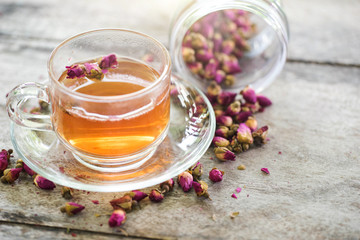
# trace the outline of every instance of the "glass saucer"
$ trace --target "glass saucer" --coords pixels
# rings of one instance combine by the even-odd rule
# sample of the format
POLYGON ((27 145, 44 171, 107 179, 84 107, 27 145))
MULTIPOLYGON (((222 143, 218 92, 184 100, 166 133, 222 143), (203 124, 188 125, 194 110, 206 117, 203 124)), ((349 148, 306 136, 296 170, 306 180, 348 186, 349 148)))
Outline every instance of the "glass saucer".
POLYGON ((14 147, 19 156, 29 167, 42 176, 58 184, 72 188, 90 191, 105 192, 118 192, 144 188, 155 185, 174 177, 187 169, 202 157, 211 143, 214 133, 216 124, 215 115, 209 101, 201 91, 187 82, 173 75, 171 89, 171 115, 168 134, 165 139, 159 146, 151 158, 141 165, 125 171, 119 172, 104 172, 95 170, 87 167, 75 159, 71 152, 67 150, 57 138, 55 133, 50 131, 38 131, 22 127, 12 122, 11 123, 11 139, 14 147))

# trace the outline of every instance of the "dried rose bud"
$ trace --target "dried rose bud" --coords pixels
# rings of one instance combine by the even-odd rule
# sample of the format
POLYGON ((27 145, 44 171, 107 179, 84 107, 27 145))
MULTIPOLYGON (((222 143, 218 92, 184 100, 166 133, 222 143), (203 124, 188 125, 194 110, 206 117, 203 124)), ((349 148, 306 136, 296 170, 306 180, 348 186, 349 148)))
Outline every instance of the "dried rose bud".
POLYGON ((232 138, 237 132, 237 130, 239 126, 239 124, 232 124, 229 128, 228 134, 228 138, 232 138))
POLYGON ((73 197, 74 192, 73 189, 65 186, 64 185, 61 189, 61 194, 63 198, 68 199, 72 199, 73 197))
POLYGON ((219 52, 221 49, 223 38, 221 34, 219 33, 215 33, 213 39, 214 46, 214 50, 215 52, 219 52))
POLYGON ((241 91, 240 94, 242 95, 246 102, 253 104, 256 103, 256 94, 254 90, 249 87, 247 87, 241 91))
POLYGON ((228 91, 224 91, 219 94, 217 99, 219 104, 225 107, 226 107, 230 104, 235 100, 237 94, 235 93, 233 93, 228 91))
POLYGON ((203 171, 202 167, 203 169, 203 165, 199 162, 196 163, 196 164, 191 167, 189 168, 191 169, 189 169, 195 179, 197 178, 198 180, 201 176, 203 171))
POLYGON ((259 111, 261 107, 259 103, 257 101, 255 104, 247 103, 243 104, 242 107, 243 110, 250 111, 253 113, 255 113, 259 111))
POLYGON ((19 175, 22 170, 22 168, 11 168, 13 169, 8 169, 4 170, 3 175, 1 178, 1 182, 6 183, 12 183, 16 181, 19 177, 19 175))
POLYGON ((182 54, 183 58, 186 63, 191 63, 195 62, 195 53, 194 49, 186 47, 183 47, 182 50, 182 54))
POLYGON ((239 142, 240 143, 245 143, 252 144, 253 142, 253 140, 250 128, 245 124, 243 123, 241 123, 237 131, 237 139, 239 142))
POLYGON ((35 175, 37 176, 34 179, 34 184, 41 189, 48 190, 53 190, 56 186, 53 182, 39 175, 35 175))
POLYGON ((76 78, 80 78, 85 76, 85 70, 83 66, 78 64, 77 64, 70 66, 66 66, 67 72, 67 78, 73 79, 76 78))
POLYGON ((218 125, 227 126, 231 126, 233 123, 233 121, 231 117, 229 116, 220 116, 216 118, 216 121, 218 125))
POLYGON ((0 152, 0 173, 2 173, 8 166, 8 161, 7 154, 6 154, 2 152, 0 152))
POLYGON ((213 38, 214 34, 214 29, 212 25, 210 24, 205 24, 201 27, 200 32, 204 37, 209 39, 213 38))
POLYGON ((210 61, 214 56, 211 49, 201 49, 196 52, 196 60, 198 61, 205 62, 205 63, 210 61))
POLYGON ((152 189, 149 195, 149 199, 153 202, 160 202, 164 199, 164 195, 158 190, 156 189, 152 189))
POLYGON ((257 145, 265 144, 267 140, 266 141, 268 132, 268 126, 264 126, 260 128, 252 133, 253 138, 254 140, 254 144, 257 145))
POLYGON ((187 47, 192 48, 191 44, 192 40, 192 36, 190 35, 186 35, 183 40, 182 45, 183 47, 187 47))
POLYGON ((231 148, 233 152, 238 153, 244 152, 243 151, 242 144, 240 143, 239 142, 235 136, 234 136, 230 143, 230 148, 231 148))
POLYGON ((11 155, 13 152, 13 150, 11 149, 7 149, 9 150, 2 149, 0 153, 0 158, 6 158, 8 160, 10 159, 11 155))
POLYGON ((225 21, 220 24, 220 32, 225 35, 229 34, 229 33, 231 34, 235 32, 237 28, 237 25, 233 22, 225 22, 225 21))
POLYGON ((137 201, 138 202, 139 202, 148 196, 149 195, 141 191, 137 190, 134 190, 130 192, 129 195, 132 199, 133 200, 137 201))
POLYGON ((212 141, 215 146, 220 147, 225 147, 229 146, 230 142, 226 139, 222 137, 215 136, 213 139, 213 141, 212 141))
POLYGON ((218 182, 222 181, 224 173, 224 172, 216 168, 213 168, 209 173, 209 179, 213 182, 218 182))
POLYGON ((268 175, 269 174, 271 173, 269 171, 268 168, 261 168, 261 171, 268 175))
POLYGON ((172 178, 160 184, 160 190, 164 192, 165 193, 172 191, 174 186, 174 181, 172 178))
POLYGON ((238 61, 230 60, 226 60, 223 64, 222 70, 223 70, 228 74, 236 74, 241 72, 242 71, 239 65, 238 61))
POLYGON ((208 186, 206 182, 202 181, 198 181, 200 182, 194 182, 193 185, 195 191, 198 197, 202 196, 207 197, 209 197, 209 195, 207 191, 208 190, 208 186))
POLYGON ((16 163, 16 164, 15 168, 19 168, 23 169, 24 163, 22 160, 23 159, 18 159, 16 163))
POLYGON ((110 201, 110 203, 114 210, 115 209, 120 209, 120 208, 125 210, 126 211, 130 211, 132 207, 132 197, 128 195, 124 195, 124 196, 117 199, 114 199, 110 201))
POLYGON ((150 63, 154 61, 154 55, 149 53, 150 54, 145 54, 142 58, 143 61, 147 63, 150 63))
POLYGON ((246 151, 250 148, 250 144, 244 143, 242 143, 242 147, 244 153, 246 151))
POLYGON ((236 115, 235 120, 239 123, 244 123, 251 115, 252 117, 252 112, 250 111, 244 111, 240 112, 240 113, 236 115))
POLYGON ((241 106, 240 101, 235 101, 229 105, 225 113, 230 116, 234 117, 234 116, 238 115, 241 110, 241 106))
POLYGON ((224 147, 216 147, 214 150, 215 155, 219 160, 223 161, 227 161, 229 160, 234 161, 236 157, 234 153, 229 150, 228 148, 224 147))
POLYGON ((202 34, 198 33, 192 33, 190 34, 192 39, 191 40, 191 46, 195 49, 202 49, 207 48, 207 43, 206 39, 202 34))
POLYGON ((115 54, 109 54, 111 55, 104 56, 101 60, 99 64, 99 67, 102 69, 115 68, 117 65, 118 64, 117 59, 115 54))
POLYGON ((225 113, 224 111, 220 109, 216 109, 216 111, 214 108, 215 117, 223 116, 225 113))
POLYGON ((109 219, 108 223, 110 227, 115 227, 120 226, 125 223, 126 219, 126 213, 125 211, 121 209, 117 209, 116 211, 115 209, 109 219))
POLYGON ((224 42, 223 40, 222 47, 222 52, 226 54, 230 54, 235 48, 235 42, 231 40, 225 40, 224 42))
POLYGON ((272 105, 272 103, 270 99, 262 95, 257 95, 257 101, 261 107, 266 107, 272 105))
POLYGON ((234 75, 226 75, 224 82, 226 86, 231 86, 235 83, 235 79, 234 75))
POLYGON ((233 53, 238 59, 242 58, 244 54, 243 50, 239 49, 240 48, 235 48, 233 52, 233 53))
POLYGON ((215 59, 211 59, 208 64, 207 64, 205 68, 204 77, 207 79, 214 79, 216 71, 218 67, 218 63, 215 59))
POLYGON ((252 132, 256 130, 258 125, 257 122, 257 120, 253 117, 251 116, 247 119, 249 120, 246 120, 245 124, 249 127, 252 132))
POLYGON ((86 208, 85 207, 79 204, 72 202, 68 202, 64 204, 66 205, 60 208, 61 212, 65 212, 68 216, 72 216, 77 214, 82 211, 82 210, 86 208))
POLYGON ((86 69, 85 76, 90 79, 102 80, 104 77, 104 75, 100 68, 94 63, 84 63, 85 71, 86 69))
POLYGON ((220 69, 216 71, 214 76, 214 80, 219 84, 221 84, 224 80, 226 76, 226 74, 222 69, 221 71, 220 69))
POLYGON ((223 13, 227 18, 233 21, 235 20, 237 16, 236 17, 236 12, 234 10, 230 9, 231 10, 224 10, 223 13))
POLYGON ((32 169, 30 169, 24 162, 23 167, 23 168, 28 175, 32 176, 36 174, 32 169))
POLYGON ((222 138, 227 138, 228 136, 228 134, 229 128, 225 126, 219 126, 219 127, 215 132, 215 136, 224 137, 222 138))
POLYGON ((184 172, 178 175, 178 180, 177 178, 178 183, 182 188, 184 192, 187 192, 191 190, 193 181, 193 176, 187 171, 184 172))
POLYGON ((215 82, 214 81, 210 83, 207 89, 207 96, 211 98, 213 97, 217 97, 222 91, 221 87, 215 82))
POLYGON ((199 74, 202 70, 203 72, 203 64, 200 62, 194 62, 192 63, 188 63, 187 66, 192 73, 195 74, 199 74))

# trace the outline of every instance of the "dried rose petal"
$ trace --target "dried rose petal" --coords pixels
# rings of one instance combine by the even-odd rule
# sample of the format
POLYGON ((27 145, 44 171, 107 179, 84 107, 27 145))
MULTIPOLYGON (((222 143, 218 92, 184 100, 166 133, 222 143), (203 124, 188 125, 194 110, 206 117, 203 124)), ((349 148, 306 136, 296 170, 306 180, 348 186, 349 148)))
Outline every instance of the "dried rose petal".
POLYGON ((218 182, 222 181, 224 173, 224 172, 216 168, 213 168, 209 173, 209 179, 213 182, 218 182))
POLYGON ((163 194, 161 192, 156 189, 152 189, 149 195, 149 199, 153 202, 157 202, 157 203, 162 201, 164 198, 163 194))
POLYGON ((120 226, 125 223, 126 219, 126 213, 125 211, 121 209, 117 209, 116 211, 115 209, 109 219, 108 223, 110 227, 115 227, 120 226))
POLYGON ((99 201, 97 200, 92 200, 93 203, 97 205, 99 204, 99 201))
POLYGON ((255 104, 257 99, 255 91, 249 87, 247 87, 241 91, 240 94, 242 95, 246 102, 253 104, 255 104))
POLYGON ((3 174, 4 174, 1 178, 1 182, 6 183, 12 183, 16 181, 19 177, 19 175, 22 170, 22 168, 11 168, 13 169, 8 169, 4 170, 3 174))
POLYGON ((61 212, 65 212, 68 216, 72 216, 77 214, 82 211, 82 210, 86 208, 85 207, 79 204, 72 202, 68 202, 64 204, 66 205, 60 208, 61 212))
POLYGON ((230 196, 233 198, 237 199, 237 197, 234 193, 230 196))
POLYGON ((219 147, 226 147, 230 145, 230 144, 229 140, 226 139, 222 137, 215 136, 213 139, 212 143, 216 146, 219 147))
POLYGON ((261 105, 259 106, 266 107, 272 105, 272 103, 270 99, 262 95, 257 95, 257 102, 261 105))
POLYGON ((219 160, 224 161, 230 160, 233 161, 235 160, 236 156, 235 154, 225 147, 216 147, 214 150, 215 155, 219 160))
POLYGON ((178 183, 182 188, 184 192, 189 192, 192 187, 193 182, 193 178, 192 174, 191 174, 187 171, 184 172, 178 175, 178 180, 177 178, 178 183))
POLYGON ((48 190, 53 190, 56 186, 53 182, 39 175, 37 175, 34 179, 34 184, 41 189, 48 190))
POLYGON ((99 64, 99 67, 102 69, 114 68, 116 67, 118 63, 116 57, 116 55, 115 54, 111 54, 107 56, 104 56, 101 60, 99 64))
POLYGON ((266 174, 270 174, 269 170, 267 169, 269 168, 261 168, 261 171, 265 173, 266 174))
POLYGON ((239 193, 240 193, 242 189, 239 187, 237 189, 236 187, 236 192, 239 193))

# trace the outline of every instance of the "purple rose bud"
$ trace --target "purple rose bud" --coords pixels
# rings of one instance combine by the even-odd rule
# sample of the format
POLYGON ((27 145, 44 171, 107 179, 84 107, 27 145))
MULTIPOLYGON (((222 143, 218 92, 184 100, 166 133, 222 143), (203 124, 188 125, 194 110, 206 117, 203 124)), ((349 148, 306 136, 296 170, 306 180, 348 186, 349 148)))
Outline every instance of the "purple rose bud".
POLYGON ((228 140, 222 137, 216 136, 213 139, 212 143, 216 146, 219 147, 226 147, 230 145, 230 144, 229 140, 228 140))
POLYGON ((99 67, 102 69, 114 68, 117 67, 118 62, 117 61, 116 55, 114 54, 109 54, 111 55, 104 56, 101 60, 99 64, 99 67))
POLYGON ((207 62, 211 60, 214 56, 211 49, 201 49, 199 50, 198 50, 195 56, 196 56, 196 60, 199 61, 207 63, 207 62))
POLYGON ((34 179, 34 184, 41 189, 48 190, 52 190, 56 187, 54 183, 51 181, 39 175, 37 175, 34 179))
POLYGON ((163 194, 159 191, 156 189, 152 189, 149 195, 149 199, 153 202, 161 202, 164 198, 163 194))
POLYGON ((207 197, 209 197, 209 195, 207 191, 208 190, 208 186, 206 182, 202 181, 196 182, 194 180, 193 185, 194 189, 198 197, 202 196, 207 197))
POLYGON ((229 116, 220 116, 216 118, 216 121, 218 125, 222 126, 226 126, 228 127, 232 125, 233 123, 233 121, 231 117, 229 116))
POLYGON ((242 58, 244 54, 243 50, 239 49, 240 48, 235 48, 233 52, 233 53, 238 59, 242 58))
POLYGON ((132 196, 132 199, 138 202, 142 200, 148 196, 149 195, 141 191, 137 190, 133 190, 132 193, 134 193, 134 196, 132 196))
POLYGON ((253 132, 252 135, 254 140, 254 144, 258 145, 265 144, 267 142, 268 126, 264 126, 260 128, 253 132))
POLYGON ((232 103, 235 99, 237 94, 235 93, 234 93, 227 91, 223 91, 219 94, 218 99, 218 103, 221 105, 225 107, 232 103))
POLYGON ((199 20, 198 22, 196 22, 192 25, 191 30, 191 32, 199 32, 201 30, 202 26, 202 25, 199 20))
POLYGON ((229 137, 228 136, 229 128, 225 126, 220 126, 215 132, 215 136, 217 136, 225 138, 229 137))
POLYGON ((226 18, 231 19, 229 20, 233 21, 237 18, 236 13, 234 10, 230 9, 231 10, 224 10, 223 13, 224 14, 226 18))
POLYGON ((201 27, 200 32, 204 37, 209 39, 213 38, 214 34, 214 27, 210 24, 205 24, 201 27))
POLYGON ((268 175, 269 174, 271 173, 269 171, 268 168, 261 168, 261 171, 268 175))
POLYGON ((251 115, 252 117, 252 112, 250 111, 244 111, 240 112, 239 114, 237 114, 235 118, 238 123, 244 123, 251 115))
POLYGON ((164 192, 166 193, 172 191, 174 187, 174 181, 172 178, 160 184, 160 189, 164 192))
POLYGON ((235 83, 235 79, 234 75, 226 75, 224 82, 226 86, 231 86, 235 83))
POLYGON ((239 35, 235 34, 234 36, 234 40, 237 47, 246 51, 249 51, 250 50, 250 46, 246 41, 244 38, 239 35))
POLYGON ((258 125, 257 122, 257 120, 253 117, 251 116, 247 119, 249 120, 246 120, 245 124, 249 127, 252 132, 256 130, 258 125))
POLYGON ((66 66, 67 70, 67 78, 73 79, 76 78, 80 78, 85 76, 85 71, 83 67, 84 66, 78 65, 80 64, 76 64, 71 66, 66 66))
POLYGON ((218 62, 214 59, 211 59, 207 65, 206 64, 204 76, 207 79, 213 79, 215 76, 216 71, 218 66, 218 62))
POLYGON ((232 34, 237 30, 237 25, 233 22, 223 21, 220 25, 220 32, 225 35, 232 34))
POLYGON ((235 101, 229 105, 227 109, 225 114, 233 117, 237 115, 238 115, 241 110, 241 105, 239 101, 235 101))
POLYGON ((213 38, 214 48, 213 48, 215 52, 220 52, 223 40, 223 38, 221 34, 219 33, 215 33, 213 38))
POLYGON ((90 79, 94 79, 101 80, 104 78, 104 75, 100 68, 94 63, 84 63, 84 66, 86 71, 85 76, 90 79))
POLYGON ((201 70, 202 72, 203 68, 203 64, 200 62, 194 62, 192 63, 188 63, 187 66, 189 69, 193 74, 199 74, 201 70))
POLYGON ((183 40, 182 45, 184 47, 192 48, 191 44, 192 40, 192 39, 191 35, 186 35, 183 40))
POLYGON ((237 61, 235 61, 232 59, 228 60, 225 60, 223 64, 222 71, 223 69, 226 73, 231 74, 236 74, 241 72, 242 71, 237 61))
POLYGON ((255 91, 249 87, 245 87, 247 88, 243 89, 240 93, 243 97, 247 103, 255 104, 257 99, 255 91))
POLYGON ((7 153, 3 152, 0 152, 0 173, 2 173, 8 166, 8 162, 7 153))
POLYGON ((22 170, 22 168, 14 168, 10 169, 5 169, 1 178, 1 182, 6 183, 14 183, 19 177, 19 175, 22 170))
POLYGON ((86 208, 85 207, 79 204, 72 202, 68 202, 64 204, 66 205, 60 208, 61 212, 65 212, 68 216, 72 216, 77 214, 82 211, 82 210, 86 208))
POLYGON ((193 178, 192 174, 191 174, 187 171, 184 172, 178 175, 178 180, 177 178, 178 183, 182 188, 184 192, 187 192, 191 190, 193 182, 193 178))
POLYGON ((227 161, 229 160, 234 161, 236 157, 235 154, 225 147, 216 147, 214 150, 215 155, 219 160, 223 161, 227 161))
POLYGON ((193 49, 206 49, 208 48, 206 39, 202 34, 198 33, 191 33, 190 36, 192 37, 191 41, 191 45, 193 49))
POLYGON ((213 182, 218 182, 222 181, 224 173, 224 172, 216 168, 213 168, 209 173, 209 179, 213 182))
POLYGON ((250 128, 245 124, 243 123, 241 123, 238 128, 236 137, 239 142, 239 143, 243 143, 252 144, 253 143, 253 139, 250 128))
POLYGON ((117 209, 116 211, 115 209, 109 219, 108 223, 110 227, 115 227, 120 226, 125 223, 126 219, 126 213, 125 211, 121 209, 117 209))
POLYGON ((124 196, 117 199, 114 199, 110 201, 111 206, 116 210, 117 209, 122 209, 126 211, 130 211, 132 207, 132 197, 128 195, 124 195, 124 196))
POLYGON ((202 174, 203 170, 202 171, 203 165, 199 162, 196 163, 196 164, 191 167, 190 167, 189 171, 190 170, 193 176, 194 177, 196 178, 200 178, 202 174))
POLYGON ((257 95, 257 101, 260 105, 262 107, 266 107, 272 105, 272 103, 270 99, 262 95, 257 95))
POLYGON ((222 52, 226 54, 229 54, 233 52, 235 48, 235 42, 231 40, 225 40, 224 42, 223 40, 222 47, 222 52))
POLYGON ((211 82, 207 89, 207 95, 211 101, 211 98, 216 98, 222 91, 221 87, 215 82, 211 82))
POLYGON ((213 25, 218 18, 219 14, 218 12, 213 12, 205 16, 202 20, 202 22, 204 22, 206 24, 213 25))
POLYGON ((226 73, 222 70, 220 70, 220 69, 215 72, 214 80, 219 84, 221 84, 225 78, 226 77, 226 73))
POLYGON ((186 63, 191 63, 195 62, 195 53, 194 49, 187 47, 183 47, 182 50, 182 54, 183 58, 186 63))

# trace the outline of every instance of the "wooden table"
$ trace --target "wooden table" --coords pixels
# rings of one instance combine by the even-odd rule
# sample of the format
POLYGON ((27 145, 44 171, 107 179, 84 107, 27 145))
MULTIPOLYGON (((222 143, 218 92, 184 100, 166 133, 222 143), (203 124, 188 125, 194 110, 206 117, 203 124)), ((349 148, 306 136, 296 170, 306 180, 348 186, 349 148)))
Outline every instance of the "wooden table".
MULTIPOLYGON (((212 201, 198 199, 193 192, 185 194, 177 187, 161 204, 143 203, 142 209, 129 213, 127 221, 121 228, 109 228, 107 224, 108 216, 95 214, 110 214, 111 208, 108 202, 114 197, 120 197, 122 193, 90 193, 76 190, 74 201, 86 205, 86 210, 74 217, 67 217, 58 210, 67 201, 60 196, 60 185, 53 191, 42 191, 33 186, 30 177, 24 176, 12 186, 0 184, 0 239, 112 239, 122 235, 126 239, 138 238, 221 239, 360 239, 360 233, 360 23, 360 2, 356 0, 324 0, 310 1, 288 0, 284 2, 291 28, 291 40, 288 61, 281 75, 264 93, 273 100, 273 106, 257 117, 260 124, 270 125, 270 143, 261 148, 240 154, 236 162, 223 163, 210 159, 214 156, 210 150, 201 160, 207 173, 214 166, 226 171, 224 182, 209 185, 212 201), (230 196, 238 186, 244 189, 235 200, 230 196), (259 171, 263 167, 268 167, 272 174, 265 176, 259 171), (244 172, 235 168, 241 163, 248 167, 244 172), (234 219, 230 219, 230 213, 237 211, 241 214, 234 219), (99 200, 100 205, 94 205, 90 200, 99 200)), ((42 81, 47 78, 46 63, 51 50, 62 40, 79 32, 95 28, 112 27, 123 27, 145 32, 167 44, 169 22, 176 5, 175 1, 162 0, 106 1, 34 0, 0 0, 0 83, 2 95, 0 99, 0 148, 11 148, 8 118, 5 109, 5 94, 16 85, 28 81, 42 81)))

